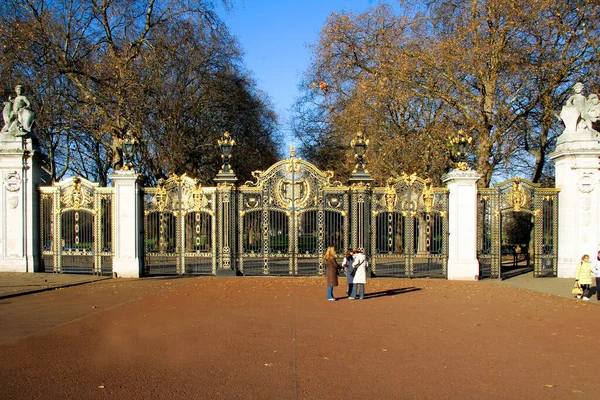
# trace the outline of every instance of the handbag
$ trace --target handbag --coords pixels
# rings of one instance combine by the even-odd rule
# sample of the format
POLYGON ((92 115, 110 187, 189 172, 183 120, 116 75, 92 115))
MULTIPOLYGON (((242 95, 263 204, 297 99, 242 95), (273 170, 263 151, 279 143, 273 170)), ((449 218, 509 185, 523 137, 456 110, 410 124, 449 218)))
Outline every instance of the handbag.
POLYGON ((364 263, 364 259, 362 262, 355 267, 353 267, 353 269, 350 273, 351 276, 354 277, 359 266, 363 264, 364 263))
POLYGON ((582 295, 583 294, 583 290, 577 281, 574 284, 572 291, 572 294, 578 295, 582 295))

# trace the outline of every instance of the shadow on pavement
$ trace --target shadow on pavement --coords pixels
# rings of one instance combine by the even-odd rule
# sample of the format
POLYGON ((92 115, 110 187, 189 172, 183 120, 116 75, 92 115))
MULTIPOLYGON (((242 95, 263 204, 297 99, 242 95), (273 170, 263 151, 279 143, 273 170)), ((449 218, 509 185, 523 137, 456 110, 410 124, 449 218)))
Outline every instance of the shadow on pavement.
POLYGON ((421 289, 420 288, 412 287, 407 287, 405 288, 399 288, 387 290, 376 292, 365 293, 365 299, 368 298, 374 298, 386 296, 392 296, 394 295, 407 293, 415 291, 420 291, 421 289))

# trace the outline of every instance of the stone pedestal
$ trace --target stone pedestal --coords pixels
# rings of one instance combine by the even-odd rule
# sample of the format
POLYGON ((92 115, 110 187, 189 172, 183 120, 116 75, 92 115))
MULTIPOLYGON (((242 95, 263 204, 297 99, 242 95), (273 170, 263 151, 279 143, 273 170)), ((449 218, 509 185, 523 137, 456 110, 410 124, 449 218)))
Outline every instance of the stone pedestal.
POLYGON ((600 248, 600 144, 587 135, 571 133, 568 141, 562 141, 555 152, 550 155, 555 164, 556 187, 562 190, 559 195, 558 248, 558 262, 557 269, 558 277, 571 278, 575 276, 576 264, 580 261, 583 254, 588 254, 592 260, 595 260, 597 252, 600 248))
POLYGON ((474 171, 454 171, 444 176, 443 181, 449 189, 449 207, 448 211, 449 225, 449 235, 448 244, 449 254, 447 275, 449 280, 477 280, 479 275, 479 263, 477 259, 477 181, 482 177, 474 171))
POLYGON ((1 133, 0 138, 0 172, 2 187, 0 191, 0 203, 1 207, 0 216, 0 272, 33 272, 38 271, 39 265, 39 199, 36 189, 41 184, 41 154, 38 148, 32 145, 32 138, 16 137, 11 134, 1 133))
POLYGON ((139 174, 131 171, 118 171, 111 176, 114 186, 114 203, 115 211, 114 244, 113 274, 117 277, 140 277, 142 271, 143 233, 141 224, 143 220, 141 204, 140 191, 139 174))

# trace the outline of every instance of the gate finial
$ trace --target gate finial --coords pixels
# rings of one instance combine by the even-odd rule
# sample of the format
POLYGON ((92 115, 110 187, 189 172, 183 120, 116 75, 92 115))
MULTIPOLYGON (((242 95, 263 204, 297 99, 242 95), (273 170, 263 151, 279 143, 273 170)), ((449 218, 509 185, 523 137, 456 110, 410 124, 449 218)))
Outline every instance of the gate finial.
POLYGON ((237 178, 233 170, 232 170, 230 161, 232 157, 233 147, 236 144, 234 139, 231 137, 230 133, 225 131, 222 138, 217 140, 219 146, 221 151, 221 157, 223 161, 223 166, 222 164, 221 169, 214 180, 218 183, 232 184, 236 182, 237 178))
POLYGON ((290 143, 290 157, 296 157, 296 148, 292 145, 290 143))

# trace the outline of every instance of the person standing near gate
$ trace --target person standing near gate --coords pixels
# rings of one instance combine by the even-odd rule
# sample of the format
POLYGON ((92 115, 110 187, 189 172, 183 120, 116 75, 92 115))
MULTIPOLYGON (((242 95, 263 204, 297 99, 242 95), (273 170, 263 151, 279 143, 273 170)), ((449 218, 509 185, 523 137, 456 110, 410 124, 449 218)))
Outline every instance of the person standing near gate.
MULTIPOLYGON (((579 284, 583 290, 583 301, 589 301, 590 286, 592 282, 591 279, 591 266, 590 259, 589 255, 585 254, 582 258, 581 262, 577 265, 576 272, 576 280, 579 284)), ((576 296, 578 299, 582 298, 581 295, 576 296)))
POLYGON ((592 264, 591 271, 595 276, 596 290, 597 300, 599 300, 600 302, 600 251, 598 251, 597 258, 597 260, 592 264))
POLYGON ((337 263, 335 249, 333 246, 329 246, 324 256, 324 260, 326 261, 326 273, 328 290, 327 293, 327 301, 337 301, 333 295, 333 287, 338 285, 338 270, 342 267, 337 263))
POLYGON ((353 287, 353 278, 354 278, 352 274, 353 268, 352 264, 354 260, 353 255, 353 251, 350 247, 349 249, 347 249, 345 253, 345 257, 342 263, 342 267, 346 269, 346 274, 348 286, 348 288, 347 292, 348 296, 351 296, 352 291, 353 287))
POLYGON ((352 300, 356 298, 358 290, 359 299, 364 299, 365 292, 366 276, 366 271, 368 264, 368 262, 364 253, 364 249, 358 247, 357 252, 354 256, 353 268, 357 269, 353 278, 353 288, 349 298, 352 300))

